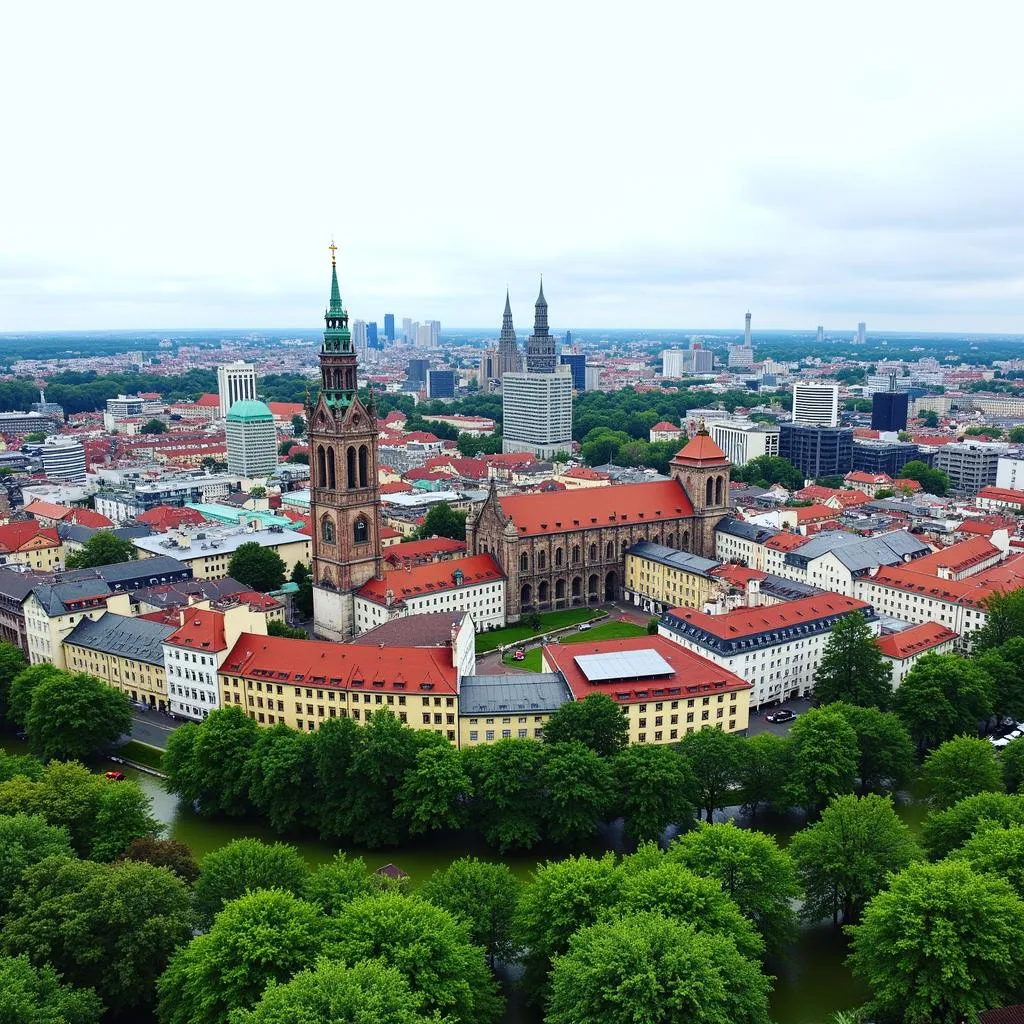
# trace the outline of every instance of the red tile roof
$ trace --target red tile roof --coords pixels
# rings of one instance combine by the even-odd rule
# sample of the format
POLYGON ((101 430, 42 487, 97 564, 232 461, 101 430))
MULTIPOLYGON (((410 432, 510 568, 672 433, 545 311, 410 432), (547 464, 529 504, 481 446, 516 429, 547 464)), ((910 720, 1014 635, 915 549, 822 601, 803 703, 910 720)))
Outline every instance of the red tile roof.
POLYGON ((933 575, 917 572, 908 567, 881 567, 871 579, 875 583, 938 600, 980 609, 993 593, 1005 593, 1024 586, 1024 555, 1015 555, 998 564, 959 581, 941 579, 933 575))
MULTIPOLYGON (((787 552, 795 550, 808 542, 808 538, 801 535, 785 532, 780 532, 764 542, 764 547, 780 551, 787 552)), ((835 510, 827 510, 832 513, 835 510)))
POLYGON ((657 635, 601 641, 566 644, 545 644, 543 650, 544 659, 553 669, 562 672, 574 697, 579 700, 592 693, 605 693, 622 705, 639 701, 685 699, 716 693, 751 689, 749 683, 711 661, 657 635), (630 679, 591 683, 576 662, 577 657, 643 650, 653 650, 672 667, 671 674, 642 680, 630 679))
POLYGON ((821 504, 813 504, 809 506, 799 507, 794 510, 796 514, 798 524, 802 525, 806 523, 817 522, 837 518, 840 510, 834 509, 828 506, 821 504))
POLYGON ((844 508, 863 504, 872 500, 870 496, 861 490, 855 489, 853 490, 839 490, 831 497, 836 501, 844 508))
POLYGON ((466 551, 466 542, 444 537, 434 537, 390 546, 384 554, 385 560, 395 562, 416 562, 426 559, 432 559, 439 555, 446 554, 452 555, 466 551))
POLYGON ((272 596, 256 591, 247 591, 236 592, 231 597, 239 602, 246 602, 252 611, 272 611, 283 607, 282 603, 272 596))
POLYGON ((917 492, 923 489, 921 483, 915 480, 907 478, 898 478, 893 481, 893 488, 897 491, 904 491, 917 492))
POLYGON ((650 428, 650 432, 668 432, 681 433, 683 429, 679 425, 666 421, 660 421, 650 428))
POLYGON ((978 498, 983 498, 1002 503, 1020 505, 1024 505, 1024 491, 993 486, 985 486, 978 493, 978 498))
POLYGON ((727 563, 711 570, 709 575, 722 579, 735 586, 745 588, 748 582, 755 580, 764 580, 768 574, 763 571, 749 568, 731 563, 727 563))
POLYGON ((913 570, 918 573, 938 575, 940 570, 945 569, 955 573, 962 572, 974 566, 998 556, 1000 552, 987 538, 979 536, 969 538, 934 552, 913 562, 913 570))
POLYGON ((501 580, 506 577, 491 554, 481 554, 475 556, 438 562, 428 562, 418 565, 385 571, 383 579, 372 578, 357 592, 357 596, 382 605, 387 602, 387 592, 391 590, 395 603, 410 598, 423 597, 456 589, 455 573, 462 572, 462 587, 501 580))
POLYGON ((863 471, 851 471, 845 475, 844 481, 848 483, 873 485, 880 487, 887 487, 892 485, 893 481, 891 477, 885 473, 871 473, 863 471))
POLYGON ((693 508, 681 484, 675 480, 660 482, 629 484, 587 489, 583 497, 578 490, 511 496, 498 499, 503 513, 514 522, 520 536, 532 536, 619 525, 669 522, 693 516, 693 508))
POLYGON ((704 466, 728 466, 729 462, 724 452, 705 431, 699 431, 674 457, 672 462, 704 466))
POLYGON ((87 527, 99 529, 108 529, 113 527, 113 521, 107 517, 91 509, 85 508, 72 508, 69 515, 62 522, 71 523, 87 527))
POLYGON ((217 611, 200 609, 182 609, 174 613, 184 617, 184 621, 175 632, 165 639, 164 644, 204 651, 217 652, 224 650, 227 646, 224 628, 224 615, 217 611))
POLYGON ((909 628, 898 633, 884 635, 876 639, 876 644, 886 657, 901 660, 927 651, 957 638, 958 634, 947 627, 935 622, 926 622, 909 628))
POLYGON ((42 500, 35 500, 26 505, 23 510, 25 514, 35 517, 40 517, 57 521, 63 521, 72 511, 70 507, 42 500))
POLYGON ((871 606, 866 602, 834 593, 826 593, 821 595, 785 602, 777 605, 757 608, 742 608, 720 615, 712 615, 689 608, 671 609, 668 614, 697 626, 714 635, 724 639, 736 639, 746 636, 751 636, 799 623, 816 621, 833 615, 865 610, 871 606))
POLYGON ((417 696, 426 694, 457 695, 457 673, 450 661, 451 651, 442 649, 367 646, 243 633, 223 663, 220 673, 264 680, 273 684, 355 690, 401 692, 417 696))
POLYGON ((219 408, 220 402, 218 394, 203 394, 196 400, 195 405, 210 408, 219 408))
POLYGON ((380 485, 379 490, 379 494, 385 494, 408 493, 414 490, 412 485, 402 481, 395 481, 386 483, 380 485))
POLYGON ((266 403, 274 417, 278 419, 290 420, 293 415, 305 416, 304 407, 302 403, 272 402, 266 403))
POLYGON ((41 549, 59 547, 61 542, 55 528, 42 528, 36 520, 11 522, 0 526, 0 553, 14 553, 25 549, 31 544, 32 549, 41 549))

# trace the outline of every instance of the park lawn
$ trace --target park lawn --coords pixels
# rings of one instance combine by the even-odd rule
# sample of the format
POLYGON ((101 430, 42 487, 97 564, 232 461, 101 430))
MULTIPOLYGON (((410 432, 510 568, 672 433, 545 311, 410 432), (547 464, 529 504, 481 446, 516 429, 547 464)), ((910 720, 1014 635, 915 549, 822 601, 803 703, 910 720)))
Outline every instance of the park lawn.
POLYGON ((528 623, 523 622, 497 630, 476 634, 476 654, 482 654, 506 645, 513 644, 543 633, 588 621, 601 615, 600 610, 589 608, 576 608, 540 614, 541 624, 540 629, 534 629, 528 623))
POLYGON ((642 636, 647 634, 646 628, 629 622, 613 621, 603 623, 586 631, 574 633, 561 638, 561 643, 580 643, 642 636))
POLYGON ((130 740, 117 749, 117 754, 129 760, 158 771, 162 771, 162 759, 163 753, 160 749, 135 740, 130 740))
POLYGON ((524 660, 516 661, 513 656, 514 652, 512 650, 503 657, 503 663, 512 667, 539 674, 542 670, 541 661, 541 647, 536 647, 526 651, 524 660))

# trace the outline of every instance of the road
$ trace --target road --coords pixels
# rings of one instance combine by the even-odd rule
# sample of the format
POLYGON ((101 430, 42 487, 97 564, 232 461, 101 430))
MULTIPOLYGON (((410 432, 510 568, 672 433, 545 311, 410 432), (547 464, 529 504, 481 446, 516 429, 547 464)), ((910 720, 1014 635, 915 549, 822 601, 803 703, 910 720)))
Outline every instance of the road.
POLYGON ((766 721, 764 715, 783 708, 791 710, 798 715, 807 711, 811 706, 810 700, 806 698, 796 698, 763 710, 757 715, 752 711, 749 720, 748 735, 752 736, 767 732, 783 737, 787 736, 793 723, 792 722, 775 724, 766 721))
POLYGON ((168 736, 178 727, 186 723, 182 720, 172 720, 167 715, 156 710, 145 712, 133 710, 133 721, 131 733, 131 738, 140 742, 164 749, 166 745, 168 736))

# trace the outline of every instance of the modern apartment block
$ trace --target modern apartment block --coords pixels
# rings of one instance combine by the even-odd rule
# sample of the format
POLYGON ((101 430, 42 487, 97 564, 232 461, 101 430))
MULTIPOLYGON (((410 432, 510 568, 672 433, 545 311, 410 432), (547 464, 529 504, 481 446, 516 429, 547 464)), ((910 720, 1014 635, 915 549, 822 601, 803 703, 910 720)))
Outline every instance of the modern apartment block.
POLYGON ((716 420, 708 424, 712 439, 718 444, 734 467, 742 466, 751 460, 763 456, 778 457, 780 449, 780 427, 776 425, 747 421, 726 421, 716 420))
POLYGON ((570 450, 572 439, 572 404, 573 386, 571 373, 565 372, 553 373, 506 373, 502 380, 503 412, 503 452, 528 451, 543 459, 548 459, 558 452, 570 450))
POLYGON ((785 423, 780 426, 780 455, 797 466, 807 479, 830 475, 844 475, 852 469, 853 428, 802 425, 795 423, 785 423))
POLYGON ((793 387, 792 423, 801 425, 834 427, 838 426, 839 420, 838 393, 839 389, 837 384, 808 383, 795 383, 793 387))
POLYGON ((977 494, 983 487, 996 484, 1000 457, 1005 455, 1007 446, 968 442, 943 445, 937 449, 935 457, 935 468, 944 471, 949 478, 951 489, 965 494, 977 494))

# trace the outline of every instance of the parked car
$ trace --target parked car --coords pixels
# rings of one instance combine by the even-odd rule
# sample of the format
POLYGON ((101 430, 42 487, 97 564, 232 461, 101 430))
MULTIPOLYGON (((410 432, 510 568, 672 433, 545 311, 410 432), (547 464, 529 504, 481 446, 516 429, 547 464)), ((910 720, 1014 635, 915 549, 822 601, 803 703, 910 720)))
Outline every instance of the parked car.
POLYGON ((797 714, 790 710, 783 708, 765 715, 765 720, 772 723, 785 723, 790 722, 797 718, 797 714))
POLYGON ((591 623, 580 623, 577 627, 577 631, 581 632, 591 630, 591 623))
POLYGON ((119 771, 107 771, 104 776, 108 781, 122 781, 125 779, 125 775, 119 771))
POLYGON ((517 661, 521 661, 525 659, 525 649, 517 649, 514 653, 513 658, 517 661))

